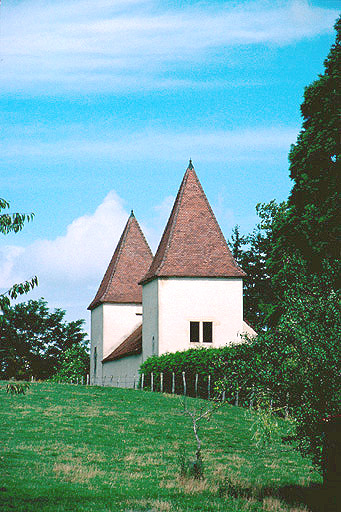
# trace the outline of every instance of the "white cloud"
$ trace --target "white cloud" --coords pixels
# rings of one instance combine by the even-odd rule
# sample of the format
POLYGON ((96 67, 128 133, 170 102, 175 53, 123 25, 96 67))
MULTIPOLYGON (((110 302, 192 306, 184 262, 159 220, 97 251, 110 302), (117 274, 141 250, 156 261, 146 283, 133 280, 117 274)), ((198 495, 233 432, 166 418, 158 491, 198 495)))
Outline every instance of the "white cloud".
POLYGON ((20 282, 34 275, 38 276, 40 286, 19 300, 44 296, 48 301, 51 307, 58 307, 67 308, 69 315, 74 318, 81 318, 86 316, 86 307, 95 294, 101 279, 113 253, 128 217, 128 213, 124 209, 123 202, 114 191, 111 191, 92 215, 85 215, 76 219, 67 227, 66 234, 58 237, 53 240, 39 240, 26 247, 6 246, 0 253, 0 287, 4 290, 11 286, 14 282, 20 282))
POLYGON ((217 53, 225 52, 227 66, 229 61, 229 53, 226 49, 235 45, 266 44, 289 44, 298 40, 331 31, 333 23, 338 13, 334 10, 310 6, 307 1, 250 2, 194 3, 187 7, 167 9, 155 0, 95 1, 74 0, 70 2, 52 0, 44 2, 29 0, 2 6, 2 88, 29 87, 38 83, 45 83, 55 88, 61 86, 74 89, 94 88, 99 89, 121 89, 127 86, 141 88, 141 80, 151 87, 166 87, 186 83, 174 75, 166 77, 163 73, 174 63, 188 69, 192 64, 205 58, 213 62, 217 53))
POLYGON ((15 263, 18 258, 24 252, 24 248, 19 246, 12 246, 6 245, 0 248, 0 289, 7 289, 16 282, 20 281, 14 277, 14 269, 15 263))
POLYGON ((98 277, 108 263, 111 256, 121 234, 129 214, 124 209, 122 200, 112 190, 92 215, 85 215, 74 220, 67 228, 66 234, 58 237, 54 240, 40 240, 35 242, 25 250, 25 256, 35 263, 37 270, 42 279, 46 279, 74 283, 82 283, 94 278, 98 277))

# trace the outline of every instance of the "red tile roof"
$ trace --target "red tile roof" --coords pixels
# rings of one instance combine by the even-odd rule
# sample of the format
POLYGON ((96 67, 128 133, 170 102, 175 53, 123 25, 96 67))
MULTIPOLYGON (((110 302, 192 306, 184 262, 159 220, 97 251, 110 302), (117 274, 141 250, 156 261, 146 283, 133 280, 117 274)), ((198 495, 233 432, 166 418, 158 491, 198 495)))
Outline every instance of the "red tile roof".
POLYGON ((142 289, 138 282, 147 271, 152 261, 153 256, 140 227, 132 211, 128 220, 99 288, 95 297, 87 309, 91 310, 102 303, 142 303, 142 289))
POLYGON ((229 249, 190 160, 182 182, 166 227, 154 258, 148 271, 141 281, 141 285, 157 277, 243 277, 245 274, 235 261, 229 249))
POLYGON ((127 356, 140 354, 142 351, 142 324, 130 335, 110 354, 103 359, 102 362, 106 362, 116 360, 127 356))

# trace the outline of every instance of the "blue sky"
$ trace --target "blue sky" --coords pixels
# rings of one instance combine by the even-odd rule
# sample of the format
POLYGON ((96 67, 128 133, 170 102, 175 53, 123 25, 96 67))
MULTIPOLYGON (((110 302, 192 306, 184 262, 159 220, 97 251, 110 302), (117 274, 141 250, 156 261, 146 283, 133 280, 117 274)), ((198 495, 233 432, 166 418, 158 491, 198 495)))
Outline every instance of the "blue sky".
POLYGON ((86 308, 95 293, 131 209, 143 228, 151 247, 155 250, 190 156, 226 238, 238 222, 243 232, 249 232, 257 221, 254 205, 274 199, 286 200, 291 187, 288 171, 288 152, 301 127, 300 109, 304 88, 323 71, 323 62, 335 37, 333 26, 338 14, 336 0, 233 1, 79 0, 14 0, 2 2, 0 10, 0 127, 0 176, 1 196, 10 201, 13 211, 34 211, 36 219, 20 233, 3 238, 0 248, 0 289, 4 290, 13 283, 37 274, 41 285, 26 298, 45 297, 51 306, 67 309, 68 319, 89 318, 86 308))

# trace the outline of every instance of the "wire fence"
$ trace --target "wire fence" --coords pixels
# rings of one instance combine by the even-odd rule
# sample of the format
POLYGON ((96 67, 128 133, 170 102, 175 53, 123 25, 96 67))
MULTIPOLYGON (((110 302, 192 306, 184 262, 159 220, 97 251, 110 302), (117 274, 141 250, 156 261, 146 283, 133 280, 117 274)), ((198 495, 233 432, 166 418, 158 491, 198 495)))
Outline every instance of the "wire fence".
POLYGON ((266 401, 270 409, 277 412, 286 417, 289 416, 291 407, 301 397, 292 396, 286 391, 279 386, 277 390, 272 390, 266 387, 257 386, 251 383, 240 383, 236 380, 215 382, 213 376, 205 373, 197 373, 153 372, 148 374, 116 376, 104 376, 100 379, 94 379, 90 382, 89 374, 84 378, 71 382, 74 384, 88 384, 109 387, 138 389, 175 395, 185 395, 191 397, 206 399, 218 399, 236 406, 255 408, 259 405, 260 401, 266 401))

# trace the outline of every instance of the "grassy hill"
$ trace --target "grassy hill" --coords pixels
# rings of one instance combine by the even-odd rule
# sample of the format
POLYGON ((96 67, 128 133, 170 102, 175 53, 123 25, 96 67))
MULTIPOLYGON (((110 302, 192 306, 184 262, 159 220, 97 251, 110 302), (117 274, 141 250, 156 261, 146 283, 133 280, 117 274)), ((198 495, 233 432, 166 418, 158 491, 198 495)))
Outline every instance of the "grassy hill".
MULTIPOLYGON (((179 457, 184 449, 190 457, 194 454, 195 444, 189 419, 182 414, 179 397, 147 392, 107 388, 38 383, 32 385, 26 396, 10 396, 0 389, 0 441, 1 445, 0 468, 0 507, 1 511, 30 512, 62 512, 67 511, 110 512, 236 511, 285 511, 318 510, 316 500, 320 490, 320 479, 312 469, 308 460, 304 460, 290 447, 281 443, 279 438, 270 448, 256 447, 250 429, 256 415, 237 407, 225 406, 216 412, 211 421, 202 425, 201 432, 206 479, 199 481, 179 477, 179 457)), ((285 434, 288 422, 282 421, 280 434, 285 434)), ((199 400, 189 399, 191 405, 198 405, 199 400)))

